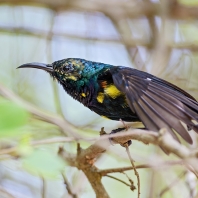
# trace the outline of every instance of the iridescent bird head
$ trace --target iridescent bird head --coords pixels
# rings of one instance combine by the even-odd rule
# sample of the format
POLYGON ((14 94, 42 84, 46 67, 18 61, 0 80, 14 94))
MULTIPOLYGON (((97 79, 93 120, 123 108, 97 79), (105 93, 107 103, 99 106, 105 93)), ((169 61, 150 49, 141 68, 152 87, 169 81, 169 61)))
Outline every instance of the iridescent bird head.
POLYGON ((73 81, 77 81, 81 79, 84 72, 83 72, 85 68, 85 65, 87 61, 83 59, 69 58, 67 59, 65 59, 53 62, 52 65, 54 71, 52 75, 53 76, 59 80, 66 81, 70 80, 73 81))
POLYGON ((54 78, 63 83, 75 81, 78 81, 79 84, 81 80, 85 81, 102 69, 104 68, 105 64, 101 63, 94 62, 88 61, 84 59, 74 58, 67 58, 69 59, 65 59, 53 62, 52 64, 34 63, 30 63, 24 64, 18 67, 19 68, 35 68, 44 70, 51 74, 54 78))

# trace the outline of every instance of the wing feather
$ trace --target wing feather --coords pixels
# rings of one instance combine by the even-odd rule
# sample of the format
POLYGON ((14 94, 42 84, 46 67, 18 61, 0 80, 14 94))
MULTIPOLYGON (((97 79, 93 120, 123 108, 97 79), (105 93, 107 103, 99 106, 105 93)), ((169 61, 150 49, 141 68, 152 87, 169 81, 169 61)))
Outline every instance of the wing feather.
POLYGON ((181 123, 181 121, 191 128, 198 132, 198 125, 194 124, 193 120, 198 122, 198 104, 196 100, 190 95, 183 90, 172 84, 168 82, 149 74, 148 73, 133 69, 124 67, 112 67, 110 70, 115 86, 122 92, 126 94, 127 101, 131 109, 136 113, 147 129, 152 130, 158 132, 162 128, 166 128, 177 141, 180 141, 175 133, 176 132, 185 140, 189 143, 192 143, 192 139, 187 131, 181 123))

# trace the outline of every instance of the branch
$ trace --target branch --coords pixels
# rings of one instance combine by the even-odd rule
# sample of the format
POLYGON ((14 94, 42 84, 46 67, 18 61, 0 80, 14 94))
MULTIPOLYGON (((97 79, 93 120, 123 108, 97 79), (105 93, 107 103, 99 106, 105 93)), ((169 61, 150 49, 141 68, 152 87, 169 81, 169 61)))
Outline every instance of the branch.
MULTIPOLYGON (((98 157, 104 152, 108 149, 109 146, 111 146, 109 139, 110 137, 114 142, 116 144, 120 144, 122 145, 130 140, 137 140, 142 142, 146 144, 152 144, 157 145, 161 147, 167 151, 168 153, 172 153, 179 157, 179 158, 184 159, 184 163, 185 163, 194 157, 197 162, 197 155, 198 155, 197 151, 191 150, 185 146, 179 143, 175 140, 172 137, 165 129, 161 129, 159 133, 137 129, 130 129, 126 132, 122 132, 114 134, 101 136, 97 141, 82 152, 79 153, 78 159, 83 163, 88 160, 90 161, 98 157)), ((76 141, 76 138, 69 137, 67 138, 54 138, 43 140, 35 141, 30 144, 33 146, 37 146, 42 144, 46 144, 62 142, 69 142, 76 141)), ((14 146, 14 147, 9 148, 1 150, 1 154, 8 154, 13 152, 18 148, 14 146)), ((91 141, 92 141, 96 138, 78 138, 78 140, 91 141)), ((194 169, 197 170, 198 168, 194 169)))
MULTIPOLYGON (((160 163, 156 163, 156 161, 153 165, 152 163, 150 164, 144 164, 135 166, 136 169, 150 168, 155 169, 163 168, 164 170, 164 167, 176 165, 183 165, 184 163, 184 161, 182 160, 178 160, 176 161, 168 161, 160 163)), ((124 172, 126 171, 133 170, 133 169, 130 165, 129 167, 114 168, 106 169, 102 169, 97 171, 104 176, 110 173, 124 172)))
POLYGON ((26 109, 27 111, 36 116, 40 119, 53 124, 59 127, 63 133, 67 135, 71 135, 73 137, 77 137, 75 138, 81 137, 80 135, 75 132, 75 127, 67 121, 61 117, 57 115, 53 115, 48 112, 48 113, 45 112, 41 110, 24 100, 18 96, 13 92, 5 87, 1 84, 0 85, 0 95, 7 99, 11 100, 12 101, 26 109))
POLYGON ((14 196, 5 189, 4 187, 0 186, 0 195, 2 196, 6 196, 8 198, 15 198, 15 196, 14 196))
POLYGON ((131 156, 128 146, 128 144, 126 144, 125 148, 126 146, 126 151, 130 160, 132 167, 134 171, 135 176, 136 174, 137 179, 138 193, 138 198, 140 198, 140 177, 138 171, 137 171, 135 166, 134 161, 131 156))
MULTIPOLYGON (((94 12, 102 12, 106 14, 110 15, 118 19, 135 18, 139 18, 143 16, 147 16, 147 17, 151 16, 160 15, 162 10, 160 3, 157 3, 149 1, 129 1, 123 2, 117 1, 112 3, 111 1, 89 0, 62 1, 58 1, 50 0, 46 1, 42 0, 30 0, 26 2, 21 2, 14 0, 10 0, 9 3, 15 5, 29 5, 39 6, 43 5, 56 11, 75 10, 94 12)), ((194 6, 187 6, 180 4, 175 0, 167 0, 169 4, 169 17, 175 19, 198 18, 198 7, 194 6)), ((8 3, 4 0, 1 0, 0 3, 8 3)))
MULTIPOLYGON (((78 155, 71 155, 66 152, 62 149, 59 153, 61 157, 68 161, 70 165, 76 167, 84 172, 92 186, 97 196, 107 198, 109 197, 101 181, 102 175, 94 165, 95 160, 110 146, 109 137, 116 143, 122 145, 130 140, 137 140, 142 142, 146 144, 150 143, 162 147, 166 152, 175 154, 175 155, 184 160, 184 163, 188 169, 195 173, 197 177, 198 169, 197 165, 198 163, 197 156, 198 156, 197 152, 193 151, 182 145, 173 139, 171 135, 163 128, 159 133, 137 129, 131 129, 126 132, 116 133, 118 134, 104 135, 101 137, 93 144, 84 150, 79 147, 78 151, 78 155)), ((11 100, 27 109, 28 111, 42 119, 54 124, 58 127, 65 132, 71 132, 68 134, 76 136, 63 141, 74 141, 82 139, 87 140, 74 132, 75 127, 70 125, 67 121, 60 117, 47 114, 28 103, 1 85, 0 86, 0 94, 6 98, 11 100)), ((7 152, 13 152, 14 148, 10 147, 7 152)), ((41 141, 36 144, 45 143, 41 141)), ((48 143, 53 143, 57 141, 50 142, 46 141, 48 143)))
MULTIPOLYGON (((191 150, 185 146, 179 143, 175 140, 173 138, 166 130, 167 129, 161 129, 159 133, 137 129, 131 129, 126 132, 121 132, 116 134, 106 135, 103 136, 92 145, 90 146, 79 154, 78 159, 83 163, 88 160, 93 160, 93 159, 98 157, 111 145, 108 139, 109 138, 111 138, 114 142, 114 143, 123 145, 125 143, 132 139, 133 140, 137 140, 142 142, 146 144, 152 144, 157 145, 161 147, 166 150, 169 154, 171 153, 177 156, 182 159, 184 159, 184 163, 190 162, 191 166, 195 162, 197 162, 197 151, 191 150), (195 161, 193 163, 193 157, 195 161)), ((198 171, 198 167, 193 166, 193 169, 194 167, 196 171, 198 171)))
MULTIPOLYGON (((59 36, 62 37, 67 38, 84 40, 89 41, 96 41, 101 42, 116 43, 125 45, 126 48, 133 48, 139 46, 150 48, 153 46, 153 40, 150 42, 146 41, 142 39, 138 39, 124 38, 125 39, 116 38, 110 37, 112 38, 90 38, 89 36, 83 35, 78 35, 66 33, 55 33, 38 29, 32 28, 20 27, 6 26, 0 25, 0 32, 12 33, 14 34, 31 35, 39 38, 50 39, 49 35, 59 36)), ((174 42, 166 41, 166 45, 170 50, 171 48, 178 49, 185 49, 193 51, 198 51, 198 44, 190 42, 174 42)))
POLYGON ((99 171, 94 165, 94 163, 99 156, 108 149, 111 144, 108 138, 110 138, 116 143, 122 145, 132 139, 140 141, 147 144, 150 143, 156 145, 158 145, 169 153, 173 153, 174 154, 183 160, 183 162, 186 167, 197 175, 198 171, 197 162, 198 164, 197 156, 197 152, 192 151, 183 145, 182 145, 175 140, 173 138, 165 129, 161 129, 159 133, 143 130, 135 129, 133 130, 128 130, 127 132, 123 132, 115 134, 108 135, 104 135, 98 140, 93 144, 86 149, 82 149, 78 145, 78 153, 76 156, 72 156, 65 151, 61 148, 59 151, 59 155, 72 166, 76 167, 84 172, 93 188, 97 196, 97 197, 101 197, 102 194, 104 198, 105 197, 109 197, 104 187, 101 182, 102 176, 106 175, 107 171, 105 172, 99 171))
POLYGON ((168 191, 172 188, 177 184, 178 184, 182 177, 184 177, 186 175, 187 171, 182 172, 181 174, 179 174, 177 178, 173 181, 166 187, 162 190, 161 191, 159 194, 159 197, 161 197, 168 191))
POLYGON ((130 187, 132 185, 130 185, 122 180, 110 175, 106 175, 106 177, 108 177, 118 181, 124 184, 125 184, 125 185, 130 187))
POLYGON ((69 195, 73 198, 78 198, 77 194, 74 193, 67 179, 67 178, 63 172, 62 174, 64 181, 65 186, 66 184, 66 190, 67 190, 69 195))
POLYGON ((42 181, 42 193, 41 191, 42 198, 46 198, 46 187, 47 183, 43 177, 41 177, 42 181))
MULTIPOLYGON (((66 161, 72 166, 77 167, 78 169, 83 171, 90 183, 92 187, 95 192, 96 196, 96 198, 102 198, 100 197, 106 198, 110 198, 101 181, 102 177, 100 173, 97 173, 97 168, 93 165, 94 161, 85 155, 83 154, 84 150, 80 148, 79 144, 78 146, 78 152, 77 156, 72 156, 66 152, 63 148, 60 148, 58 153, 60 157, 61 157, 66 161), (81 157, 84 156, 84 158, 81 157)), ((85 148, 85 153, 86 153, 86 149, 85 148)), ((90 148, 89 146, 88 151, 90 148)))

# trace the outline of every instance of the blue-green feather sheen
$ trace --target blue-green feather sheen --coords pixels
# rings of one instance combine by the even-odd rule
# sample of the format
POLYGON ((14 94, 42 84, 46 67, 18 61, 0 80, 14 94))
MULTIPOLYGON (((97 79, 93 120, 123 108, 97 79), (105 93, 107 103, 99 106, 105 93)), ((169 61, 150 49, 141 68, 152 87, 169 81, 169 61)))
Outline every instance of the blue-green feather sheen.
POLYGON ((83 86, 94 86, 94 89, 97 90, 98 86, 98 84, 96 82, 99 74, 104 72, 105 70, 109 69, 112 65, 101 63, 96 62, 88 61, 84 59, 74 58, 68 58, 70 59, 65 59, 58 61, 54 62, 53 67, 54 65, 55 74, 56 78, 60 80, 63 84, 68 84, 72 86, 76 91, 80 91, 83 86), (73 69, 70 74, 71 76, 68 75, 67 72, 62 72, 64 67, 69 66, 67 65, 72 65, 73 69), (73 76, 76 78, 78 79, 74 80, 69 77, 73 76))
POLYGON ((110 68, 110 65, 101 64, 100 62, 100 64, 96 63, 94 64, 91 62, 87 63, 85 63, 85 66, 81 73, 82 77, 81 81, 84 81, 85 85, 86 83, 91 78, 97 78, 99 73, 103 71, 101 70, 104 70, 110 68))
POLYGON ((110 65, 99 63, 88 61, 87 61, 83 63, 84 67, 83 70, 79 71, 79 73, 81 76, 81 78, 79 80, 71 82, 71 81, 69 82, 76 85, 77 90, 80 90, 81 87, 84 86, 91 84, 89 83, 94 83, 95 88, 97 88, 98 84, 93 82, 96 82, 99 74, 105 70, 111 67, 111 65, 110 65))

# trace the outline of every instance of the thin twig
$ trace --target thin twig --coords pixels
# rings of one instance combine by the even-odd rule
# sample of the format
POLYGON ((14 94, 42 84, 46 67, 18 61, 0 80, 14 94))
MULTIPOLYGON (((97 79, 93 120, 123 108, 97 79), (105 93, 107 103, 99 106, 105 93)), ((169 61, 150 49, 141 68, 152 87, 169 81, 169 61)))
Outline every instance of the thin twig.
POLYGON ((116 180, 124 184, 125 184, 125 185, 130 187, 130 184, 127 183, 122 180, 119 179, 113 176, 109 175, 105 175, 105 176, 116 180))
POLYGON ((4 188, 5 187, 0 186, 0 195, 4 196, 4 195, 9 198, 15 198, 15 196, 14 196, 4 188))
POLYGON ((42 198, 46 198, 46 182, 44 178, 42 177, 41 176, 42 180, 42 185, 43 183, 42 188, 42 198))
MULTIPOLYGON (((99 42, 123 44, 125 46, 136 50, 136 52, 138 52, 138 49, 134 47, 138 46, 149 47, 152 45, 150 43, 140 39, 133 39, 135 40, 129 39, 121 40, 117 38, 112 37, 110 38, 93 38, 87 37, 83 35, 83 36, 66 33, 51 33, 55 36, 60 36, 58 37, 77 39, 88 41, 95 41, 99 42)), ((49 35, 48 32, 42 31, 44 30, 30 28, 22 27, 5 26, 0 25, 0 32, 2 32, 14 34, 18 33, 24 35, 32 35, 35 37, 47 39, 50 39, 48 35, 49 35)), ((187 42, 189 41, 183 42, 183 41, 178 43, 174 42, 167 41, 166 44, 169 48, 182 49, 186 49, 197 52, 198 51, 198 47, 197 43, 187 42)))
MULTIPOLYGON (((181 160, 176 160, 178 161, 166 161, 161 163, 149 164, 144 164, 135 166, 136 169, 143 169, 145 168, 158 169, 170 166, 180 165, 184 165, 185 161, 181 160)), ((133 167, 129 166, 129 167, 114 168, 108 169, 99 170, 96 172, 98 172, 104 176, 107 174, 112 173, 122 172, 126 171, 133 170, 133 167)))
POLYGON ((80 135, 76 133, 75 128, 75 127, 66 120, 58 115, 53 115, 48 112, 48 113, 36 107, 30 103, 26 101, 20 97, 10 90, 5 87, 1 84, 0 85, 0 95, 7 99, 11 100, 12 101, 26 109, 27 111, 36 116, 40 119, 50 123, 54 124, 60 128, 63 133, 67 135, 71 135, 73 137, 80 137, 80 135))
POLYGON ((134 184, 134 181, 124 172, 122 173, 126 176, 130 183, 130 185, 131 183, 130 188, 133 192, 136 188, 134 184))
MULTIPOLYGON (((161 13, 161 9, 160 2, 156 3, 151 1, 146 2, 138 1, 125 1, 125 3, 122 2, 124 1, 116 1, 112 3, 112 1, 104 1, 96 0, 94 1, 90 0, 86 0, 64 1, 49 1, 39 0, 40 4, 37 5, 41 6, 42 5, 48 8, 58 11, 74 10, 78 10, 86 12, 97 12, 108 13, 108 14, 113 16, 118 19, 133 18, 139 18, 143 16, 153 16, 160 15, 161 13), (108 8, 111 7, 111 9, 108 8)), ((172 3, 172 4, 169 10, 169 18, 176 19, 187 19, 198 18, 198 10, 197 6, 186 6, 176 2, 177 3, 172 3)), ((30 4, 35 5, 38 1, 34 0, 28 1, 22 1, 10 0, 9 2, 13 4, 14 5, 27 5, 29 6, 30 4)), ((173 0, 169 0, 169 2, 173 2, 173 0)), ((3 3, 5 3, 4 0, 3 3)))
POLYGON ((156 171, 152 171, 151 175, 150 176, 149 182, 150 181, 149 183, 151 184, 148 184, 148 189, 149 189, 147 193, 148 193, 148 198, 153 198, 154 196, 155 190, 154 192, 155 187, 155 183, 156 177, 155 179, 156 173, 156 171))
POLYGON ((67 178, 63 172, 62 174, 64 181, 64 183, 66 187, 66 191, 67 189, 69 196, 70 194, 72 198, 78 198, 77 194, 74 193, 67 179, 67 178))
MULTIPOLYGON (((197 156, 197 152, 193 150, 191 150, 183 145, 180 144, 173 139, 170 134, 167 133, 165 129, 161 130, 160 130, 159 134, 155 132, 147 131, 146 134, 144 130, 136 129, 132 129, 134 130, 129 130, 126 132, 119 133, 108 135, 104 135, 99 138, 83 138, 80 140, 89 141, 97 140, 94 144, 87 148, 85 153, 91 154, 91 158, 95 158, 95 157, 103 152, 111 145, 109 141, 104 141, 105 139, 112 138, 115 142, 119 144, 123 144, 124 142, 128 142, 128 140, 132 139, 141 141, 144 143, 150 143, 156 145, 160 145, 164 147, 168 152, 173 153, 180 158, 185 160, 184 165, 191 171, 195 173, 198 172, 198 169, 196 165, 197 161, 195 157, 197 156)), ((0 154, 9 154, 17 150, 17 146, 1 150, 0 154)), ((68 139, 63 141, 69 142, 72 141, 76 141, 76 139, 70 138, 72 139, 68 138, 68 139)), ((51 140, 47 141, 47 143, 57 143, 57 141, 51 140)), ((40 144, 44 144, 45 140, 42 141, 37 143, 40 144)), ((37 144, 35 141, 33 147, 37 144)))
POLYGON ((159 195, 159 197, 161 197, 175 185, 180 181, 182 177, 186 175, 187 171, 182 172, 174 181, 173 181, 166 187, 162 190, 161 191, 159 195))
POLYGON ((137 178, 138 192, 138 198, 140 198, 140 180, 139 173, 138 173, 134 164, 134 162, 131 156, 128 145, 127 143, 125 146, 126 147, 126 151, 127 153, 133 168, 135 174, 137 178))

